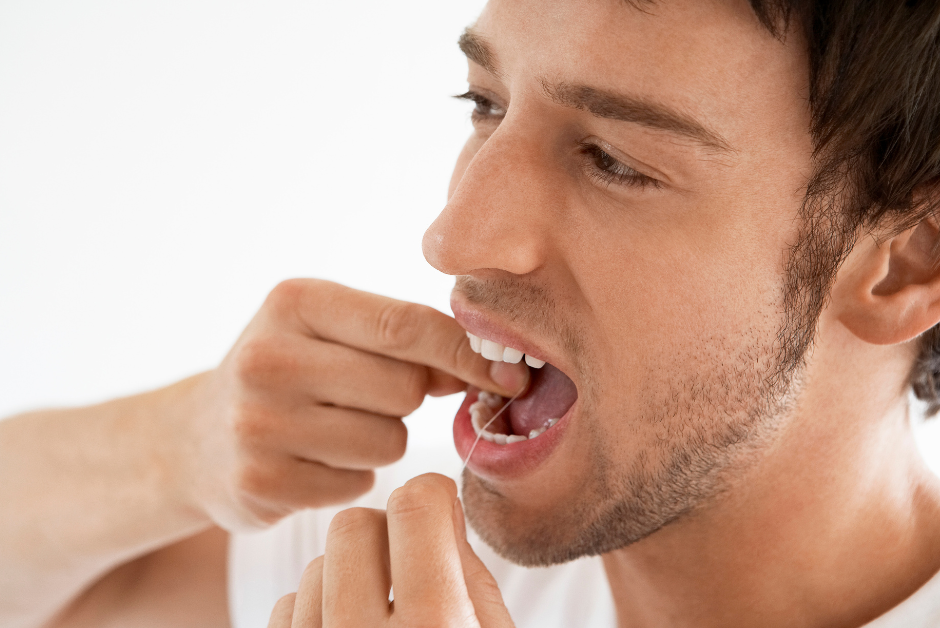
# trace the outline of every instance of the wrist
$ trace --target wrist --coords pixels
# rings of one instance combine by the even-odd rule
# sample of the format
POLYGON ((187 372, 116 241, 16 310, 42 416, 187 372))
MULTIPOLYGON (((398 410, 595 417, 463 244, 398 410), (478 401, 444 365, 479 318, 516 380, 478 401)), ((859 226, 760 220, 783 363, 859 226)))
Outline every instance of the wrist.
POLYGON ((161 487, 171 507, 195 522, 212 523, 202 496, 203 474, 201 439, 202 418, 210 405, 209 389, 212 384, 213 371, 207 371, 190 377, 158 390, 146 394, 142 404, 148 416, 143 417, 144 437, 148 440, 155 482, 161 487))

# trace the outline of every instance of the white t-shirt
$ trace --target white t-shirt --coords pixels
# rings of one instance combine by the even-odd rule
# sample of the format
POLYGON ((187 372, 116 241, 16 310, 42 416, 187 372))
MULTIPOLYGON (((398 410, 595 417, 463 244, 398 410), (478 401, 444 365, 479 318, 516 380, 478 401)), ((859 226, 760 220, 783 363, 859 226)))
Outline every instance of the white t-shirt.
MULTIPOLYGON (((340 507, 297 513, 264 532, 232 536, 229 549, 229 596, 233 628, 265 628, 274 605, 281 596, 296 590, 305 565, 324 552, 327 529, 332 517, 342 509, 355 506, 385 509, 388 494, 414 476, 431 471, 457 478, 461 464, 451 443, 436 448, 412 450, 397 464, 379 471, 374 489, 355 503, 340 507)), ((503 597, 517 628, 616 628, 616 613, 600 557, 585 558, 559 566, 532 569, 520 567, 499 557, 469 529, 468 540, 499 583, 503 597)), ((940 577, 939 573, 907 600, 865 628, 940 628, 940 577)))

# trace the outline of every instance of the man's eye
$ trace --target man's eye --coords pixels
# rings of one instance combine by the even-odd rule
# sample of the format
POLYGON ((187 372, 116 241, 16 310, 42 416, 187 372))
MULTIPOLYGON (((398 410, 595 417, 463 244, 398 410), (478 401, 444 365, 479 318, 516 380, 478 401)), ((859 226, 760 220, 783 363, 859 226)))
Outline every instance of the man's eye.
POLYGON ((472 101, 475 105, 472 114, 472 118, 475 122, 479 121, 498 120, 505 116, 505 110, 494 103, 494 102, 482 95, 472 91, 469 91, 454 97, 459 99, 472 101))
POLYGON ((586 169, 588 174, 608 187, 612 184, 642 188, 647 187, 660 188, 661 184, 658 180, 643 174, 632 168, 622 163, 595 144, 589 143, 582 143, 582 151, 587 160, 586 169))

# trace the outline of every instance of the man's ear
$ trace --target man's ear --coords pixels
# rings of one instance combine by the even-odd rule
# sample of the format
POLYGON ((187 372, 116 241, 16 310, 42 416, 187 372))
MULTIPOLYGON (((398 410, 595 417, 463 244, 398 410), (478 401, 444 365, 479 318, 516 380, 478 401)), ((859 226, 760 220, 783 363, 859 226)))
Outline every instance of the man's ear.
POLYGON ((833 288, 833 304, 836 308, 838 320, 855 335, 868 343, 880 345, 897 344, 911 340, 940 322, 940 222, 932 213, 915 227, 880 243, 870 238, 859 242, 840 274, 833 288))

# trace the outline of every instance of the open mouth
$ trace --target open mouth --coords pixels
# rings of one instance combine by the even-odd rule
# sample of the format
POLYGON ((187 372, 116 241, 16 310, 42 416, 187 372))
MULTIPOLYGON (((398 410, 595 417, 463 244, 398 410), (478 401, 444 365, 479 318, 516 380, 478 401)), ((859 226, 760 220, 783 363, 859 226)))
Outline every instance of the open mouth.
POLYGON ((525 354, 521 351, 474 335, 467 332, 473 350, 489 360, 517 363, 524 359, 531 369, 530 385, 524 394, 515 399, 506 409, 501 410, 511 400, 482 390, 469 409, 473 429, 481 439, 500 445, 508 445, 536 439, 556 425, 574 404, 578 397, 577 389, 573 381, 559 369, 550 364, 525 354))

